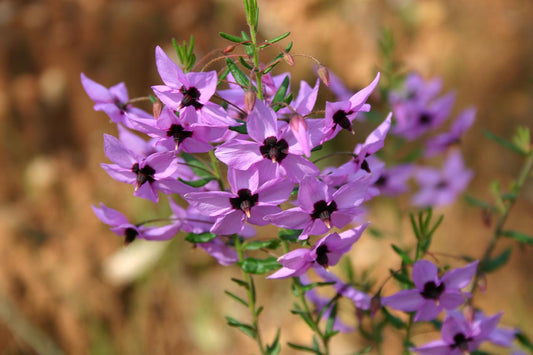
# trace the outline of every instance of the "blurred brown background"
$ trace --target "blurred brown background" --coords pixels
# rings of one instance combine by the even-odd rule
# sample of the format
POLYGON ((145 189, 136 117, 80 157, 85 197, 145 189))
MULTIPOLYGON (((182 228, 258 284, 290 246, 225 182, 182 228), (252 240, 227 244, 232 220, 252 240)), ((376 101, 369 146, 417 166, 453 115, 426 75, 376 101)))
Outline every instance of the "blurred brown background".
MULTIPOLYGON (((0 0, 0 160, 2 168, 0 190, 0 352, 4 354, 32 354, 49 339, 68 354, 256 354, 253 342, 225 325, 224 314, 247 320, 248 314, 222 292, 230 287, 228 279, 239 274, 235 268, 223 268, 179 239, 165 246, 158 261, 134 281, 126 282, 110 276, 106 260, 121 249, 121 241, 94 217, 89 205, 102 201, 136 219, 158 216, 159 211, 149 202, 134 200, 130 187, 113 181, 98 167, 104 160, 102 134, 116 132, 103 113, 95 113, 78 80, 81 72, 108 87, 124 80, 132 97, 149 94, 149 86, 160 83, 154 64, 154 47, 161 44, 171 54, 170 39, 183 40, 195 35, 198 56, 225 46, 217 31, 235 33, 245 29, 241 0, 108 1, 102 0, 0 0)), ((533 127, 533 3, 529 0, 414 1, 402 0, 310 0, 304 1, 260 0, 260 38, 268 38, 291 30, 295 53, 310 53, 343 77, 349 86, 355 89, 368 83, 380 66, 377 40, 383 27, 393 30, 397 43, 397 58, 404 63, 406 70, 419 70, 425 77, 442 76, 446 90, 458 90, 457 111, 471 104, 478 108, 477 122, 464 141, 467 162, 477 173, 468 193, 488 199, 490 179, 499 178, 505 187, 521 166, 519 159, 482 137, 482 127, 509 138, 517 124, 533 127)), ((504 325, 521 327, 533 337, 533 287, 531 250, 514 245, 512 262, 488 278, 488 292, 477 300, 489 315, 504 309, 504 325)), ((470 253, 479 257, 489 240, 490 230, 483 227, 479 212, 461 202, 443 211, 447 216, 433 249, 453 253, 470 253)), ((260 294, 260 302, 267 306, 260 321, 269 339, 283 325, 282 341, 309 342, 309 332, 288 310, 291 304, 289 283, 257 282, 268 289, 260 294)), ((377 265, 372 274, 378 279, 387 266, 379 261, 392 260, 387 243, 365 236, 352 255, 357 270, 377 265)), ((509 227, 532 234, 533 184, 529 184, 510 218, 509 227)), ((334 353, 350 353, 365 346, 356 335, 347 335, 334 342, 334 353)), ((309 61, 297 56, 293 79, 315 80, 309 61)), ((390 225, 390 212, 385 208, 372 216, 373 224, 390 225)), ((397 335, 390 334, 388 353, 399 354, 397 335)), ((498 249, 514 244, 504 240, 498 249)), ((413 339, 419 344, 425 339, 422 335, 413 339)), ((293 353, 284 346, 282 354, 293 353)))

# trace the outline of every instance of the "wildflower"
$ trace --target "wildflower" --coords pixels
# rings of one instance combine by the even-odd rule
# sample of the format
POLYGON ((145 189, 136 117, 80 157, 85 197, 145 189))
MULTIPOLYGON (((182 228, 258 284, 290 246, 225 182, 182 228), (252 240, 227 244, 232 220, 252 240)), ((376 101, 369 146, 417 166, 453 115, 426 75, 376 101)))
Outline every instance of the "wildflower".
POLYGON ((135 185, 134 196, 145 198, 154 202, 158 202, 158 196, 157 191, 161 191, 168 194, 173 193, 183 194, 194 190, 189 186, 184 184, 176 179, 175 175, 178 168, 177 161, 174 152, 161 152, 152 154, 144 158, 140 158, 130 151, 126 149, 122 143, 115 137, 105 134, 104 137, 104 147, 106 155, 114 164, 100 164, 110 176, 118 181, 135 185))
POLYGON ((100 203, 100 207, 92 206, 92 208, 96 216, 104 223, 112 227, 111 230, 117 235, 125 237, 125 244, 129 244, 138 238, 149 240, 167 240, 172 238, 177 234, 181 227, 181 223, 177 222, 168 225, 157 227, 149 227, 142 225, 137 225, 131 224, 123 214, 100 203))
POLYGON ((113 122, 123 124, 128 126, 128 122, 125 117, 125 113, 133 113, 141 117, 147 118, 151 116, 144 111, 135 107, 128 103, 129 99, 127 89, 124 83, 120 83, 111 87, 108 89, 92 80, 88 78, 85 74, 81 73, 80 75, 82 84, 88 96, 95 102, 94 109, 96 111, 104 111, 113 122))
POLYGON ((282 265, 282 268, 266 278, 271 279, 294 277, 302 275, 311 267, 321 267, 325 268, 336 265, 342 256, 351 249, 352 245, 360 238, 368 223, 366 223, 354 229, 345 231, 339 234, 335 232, 327 235, 319 240, 312 249, 306 249, 304 248, 296 249, 278 258, 278 262, 282 265))
POLYGON ((474 122, 476 111, 474 108, 470 108, 461 112, 451 126, 449 131, 438 135, 427 140, 424 152, 424 157, 431 157, 443 152, 452 145, 459 143, 462 136, 471 126, 474 122))
POLYGON ((442 339, 424 345, 413 349, 412 350, 422 355, 432 355, 436 354, 443 355, 462 355, 477 350, 484 341, 488 341, 493 342, 499 345, 506 344, 506 342, 499 342, 497 332, 498 334, 497 325, 503 313, 499 313, 490 317, 477 317, 471 322, 467 321, 460 313, 454 312, 450 312, 444 320, 441 331, 442 339))
POLYGON ((449 204, 455 201, 457 195, 464 191, 471 179, 473 174, 471 170, 465 168, 460 152, 454 151, 449 154, 440 171, 432 168, 424 167, 417 168, 413 176, 421 189, 412 197, 412 203, 416 206, 441 206, 449 204))
POLYGON ((231 192, 221 191, 199 192, 192 192, 185 195, 186 199, 201 212, 218 218, 212 227, 211 232, 223 235, 227 235, 241 232, 246 222, 261 226, 269 223, 264 220, 264 216, 281 211, 277 205, 287 200, 294 184, 286 179, 280 179, 263 182, 259 180, 259 171, 255 169, 244 171, 228 168, 228 180, 230 184, 231 192))
POLYGON ((273 224, 284 228, 295 229, 303 229, 300 239, 307 239, 309 234, 322 234, 327 232, 333 227, 341 228, 345 226, 353 220, 355 216, 361 214, 360 206, 364 200, 364 198, 368 184, 363 181, 359 183, 349 183, 342 186, 336 192, 331 193, 328 185, 320 181, 314 177, 305 177, 300 184, 297 201, 299 206, 265 217, 273 224))
POLYGON ((462 268, 455 269, 448 272, 440 278, 438 276, 438 269, 434 264, 426 260, 419 260, 414 264, 412 276, 416 289, 403 290, 391 296, 382 298, 382 303, 386 306, 396 309, 408 312, 417 312, 414 318, 415 321, 429 321, 435 319, 443 309, 452 310, 460 306, 468 295, 461 292, 460 289, 465 287, 469 284, 477 269, 478 261, 473 262, 462 268))

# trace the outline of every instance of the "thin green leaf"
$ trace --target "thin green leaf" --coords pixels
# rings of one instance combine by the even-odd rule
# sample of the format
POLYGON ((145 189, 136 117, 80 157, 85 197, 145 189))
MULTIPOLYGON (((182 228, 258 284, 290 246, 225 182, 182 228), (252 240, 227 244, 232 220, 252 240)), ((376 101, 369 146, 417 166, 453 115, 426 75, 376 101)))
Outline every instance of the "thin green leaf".
POLYGON ((445 215, 440 215, 437 221, 432 228, 427 234, 427 236, 428 238, 432 236, 438 227, 439 227, 443 220, 444 216, 445 215))
POLYGON ((230 297, 237 301, 238 302, 242 304, 246 307, 248 307, 248 303, 241 298, 237 296, 229 291, 225 290, 224 292, 230 297))
POLYGON ((464 195, 463 197, 466 203, 467 203, 473 206, 482 208, 487 209, 492 209, 492 207, 489 203, 478 199, 472 196, 468 195, 464 195))
POLYGON ((185 161, 187 164, 196 175, 200 177, 205 177, 214 176, 209 172, 212 168, 207 166, 204 163, 192 155, 187 153, 186 153, 181 152, 181 156, 185 161))
POLYGON ((519 232, 511 230, 505 230, 501 232, 501 235, 507 237, 511 238, 521 243, 523 243, 533 245, 533 237, 524 233, 519 232))
POLYGON ((279 269, 281 266, 275 257, 270 257, 266 259, 258 259, 249 257, 243 261, 237 263, 242 269, 244 271, 251 274, 263 274, 267 272, 279 269))
POLYGON ((211 181, 216 180, 216 178, 212 176, 208 177, 192 181, 187 181, 180 178, 177 179, 185 184, 196 188, 204 186, 211 181))
POLYGON ((259 241, 254 241, 244 244, 244 249, 247 250, 255 250, 264 248, 269 249, 277 249, 281 243, 281 240, 277 239, 271 239, 273 240, 259 241))
POLYGON ((267 74, 273 70, 276 66, 279 63, 275 63, 275 64, 270 65, 266 68, 263 70, 263 74, 267 74))
POLYGON ((249 286, 248 283, 242 280, 235 278, 231 278, 231 281, 235 282, 238 285, 247 289, 248 289, 249 286))
POLYGON ((243 42, 244 41, 243 38, 233 35, 223 32, 219 32, 219 35, 223 38, 232 42, 239 43, 243 42))
POLYGON ((533 351, 533 343, 524 333, 520 332, 519 332, 515 334, 515 337, 521 345, 525 347, 528 350, 533 351))
POLYGON ((391 246, 395 252, 399 255, 406 264, 412 264, 413 262, 413 260, 408 256, 406 252, 399 247, 394 244, 391 244, 391 246))
POLYGON ((416 238, 419 240, 421 237, 421 235, 416 223, 416 221, 414 216, 411 212, 410 217, 411 225, 414 233, 415 233, 416 238))
POLYGON ((287 32, 283 34, 267 41, 269 43, 275 43, 280 41, 284 39, 290 35, 290 32, 287 32))
POLYGON ((253 66, 248 63, 244 58, 245 57, 240 56, 238 59, 241 65, 242 65, 246 68, 250 70, 254 69, 253 68, 253 66))
POLYGON ((281 343, 279 342, 280 334, 280 328, 278 328, 274 341, 269 345, 267 345, 266 350, 267 355, 277 355, 280 353, 281 349, 281 343))
POLYGON ((247 335, 254 339, 256 338, 256 332, 254 327, 250 325, 246 324, 243 323, 231 317, 227 316, 226 315, 227 324, 232 327, 234 327, 240 330, 247 335))
POLYGON ((186 235, 185 240, 190 242, 193 243, 205 243, 210 241, 216 238, 216 234, 215 234, 208 232, 198 234, 194 233, 190 233, 186 235))
POLYGON ((327 319, 326 326, 326 331, 325 329, 326 334, 333 333, 333 329, 335 322, 335 320, 337 315, 338 305, 336 301, 330 309, 330 313, 327 319))
POLYGON ((320 355, 320 352, 318 352, 314 349, 310 347, 293 343, 289 342, 288 341, 287 345, 292 348, 298 350, 314 353, 318 355, 320 355))
POLYGON ((372 346, 368 346, 359 351, 351 355, 363 355, 368 353, 372 350, 372 346))
POLYGON ((527 151, 525 151, 520 147, 505 139, 496 135, 488 130, 484 129, 482 133, 486 136, 485 137, 497 143, 503 147, 519 154, 525 156, 527 155, 527 151))
POLYGON ((507 263, 511 254, 511 249, 510 247, 506 249, 505 249, 501 254, 491 259, 484 263, 480 266, 480 270, 485 273, 492 272, 498 269, 507 263))
POLYGON ((322 149, 323 147, 323 145, 319 145, 315 147, 310 151, 313 152, 318 151, 322 149))
POLYGON ((231 58, 226 58, 226 63, 236 82, 244 88, 248 88, 250 85, 249 79, 248 78, 242 71, 234 62, 231 58))
POLYGON ((245 124, 238 126, 233 126, 229 127, 230 130, 243 134, 248 134, 247 127, 247 125, 245 124))
POLYGON ((399 318, 394 316, 390 313, 388 311, 384 306, 383 308, 381 308, 383 315, 384 313, 385 318, 394 328, 399 329, 406 328, 406 324, 399 318))
POLYGON ((287 92, 290 81, 289 75, 287 75, 278 89, 271 102, 274 104, 280 102, 284 99, 287 92))
POLYGON ((259 306, 255 312, 256 313, 256 317, 260 315, 264 308, 263 306, 259 306))
POLYGON ((296 230, 286 229, 280 228, 278 231, 278 238, 284 241, 294 242, 298 241, 299 236, 302 232, 302 230, 296 230))

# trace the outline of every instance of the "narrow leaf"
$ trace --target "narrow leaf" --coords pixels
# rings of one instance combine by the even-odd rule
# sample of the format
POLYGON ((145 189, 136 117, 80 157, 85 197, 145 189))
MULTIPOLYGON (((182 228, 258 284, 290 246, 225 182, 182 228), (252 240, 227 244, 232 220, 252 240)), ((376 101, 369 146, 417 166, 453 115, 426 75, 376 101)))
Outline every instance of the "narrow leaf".
POLYGON ((244 88, 248 88, 250 83, 248 78, 242 71, 234 62, 231 58, 226 58, 226 63, 236 82, 244 88))
POLYGON ((219 32, 219 35, 223 38, 232 42, 239 43, 244 41, 243 38, 233 35, 223 32, 219 32))
POLYGON ((267 355, 277 355, 280 353, 281 349, 281 343, 279 342, 280 334, 280 328, 278 328, 274 341, 269 345, 267 345, 266 351, 267 355))
POLYGON ((246 307, 248 307, 248 303, 241 298, 237 296, 229 291, 226 290, 225 292, 228 296, 232 298, 238 302, 242 304, 246 307))
POLYGON ((275 257, 270 257, 266 259, 258 259, 250 257, 239 263, 238 264, 242 269, 244 271, 251 274, 263 274, 267 272, 279 269, 281 266, 275 257))
POLYGON ((485 137, 497 143, 503 147, 510 150, 522 155, 527 155, 527 152, 526 152, 520 147, 512 143, 501 137, 500 137, 485 129, 484 128, 483 133, 485 137))
POLYGON ((511 254, 511 249, 510 247, 506 249, 501 253, 501 254, 487 261, 487 262, 482 264, 480 270, 487 273, 487 272, 491 272, 496 270, 506 264, 511 254))
POLYGON ((269 249, 277 249, 279 246, 281 242, 279 239, 271 239, 273 240, 259 241, 253 241, 245 244, 244 247, 245 250, 255 250, 264 248, 269 249))
POLYGON ((214 176, 209 172, 211 168, 207 166, 201 161, 192 155, 187 153, 182 152, 180 156, 184 159, 187 164, 196 175, 200 177, 205 177, 214 176))
POLYGON ((235 282, 236 284, 245 288, 248 289, 249 286, 248 283, 242 280, 235 278, 231 278, 231 281, 235 282))
POLYGON ((198 234, 194 233, 189 233, 184 239, 192 243, 205 243, 210 241, 216 238, 216 234, 215 234, 208 232, 198 234))
POLYGON ((271 102, 274 104, 282 101, 284 98, 287 92, 290 81, 289 75, 287 75, 278 89, 271 102))
POLYGON ((274 38, 267 41, 269 43, 274 43, 278 42, 282 40, 290 35, 290 32, 287 32, 279 36, 274 38))
POLYGON ((302 231, 303 230, 293 230, 280 228, 278 232, 278 238, 279 238, 284 241, 294 242, 298 241, 298 238, 302 231))
POLYGON ((314 349, 310 347, 289 342, 286 344, 288 345, 292 348, 298 350, 314 353, 318 355, 320 355, 320 352, 318 352, 314 349))
POLYGON ((413 263, 412 259, 408 256, 406 252, 399 247, 394 244, 391 244, 391 246, 395 252, 399 255, 406 264, 411 264, 413 263))
POLYGON ((533 245, 533 237, 528 235, 527 234, 511 230, 506 230, 501 232, 501 235, 507 237, 511 238, 521 243, 523 243, 533 245))
POLYGON ((208 177, 207 177, 197 180, 191 181, 187 181, 180 178, 177 179, 187 185, 197 188, 197 187, 201 187, 205 185, 211 181, 216 180, 216 178, 212 176, 208 177))
POLYGON ((247 128, 246 124, 238 126, 233 126, 229 127, 230 130, 243 134, 248 134, 247 128))
POLYGON ((227 316, 226 315, 227 324, 232 327, 236 327, 244 333, 252 338, 256 339, 256 332, 253 326, 246 324, 242 323, 239 321, 231 317, 227 316))

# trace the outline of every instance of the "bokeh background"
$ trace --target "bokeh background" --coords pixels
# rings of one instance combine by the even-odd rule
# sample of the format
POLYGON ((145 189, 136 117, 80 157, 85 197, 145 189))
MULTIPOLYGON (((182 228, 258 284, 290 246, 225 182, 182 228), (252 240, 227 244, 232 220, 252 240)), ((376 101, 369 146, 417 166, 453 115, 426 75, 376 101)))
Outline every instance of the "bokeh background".
MULTIPOLYGON (((113 181, 98 166, 104 160, 102 134, 116 132, 103 113, 92 112, 92 103, 81 88, 80 71, 108 87, 124 80, 132 97, 149 94, 149 87, 160 82, 154 64, 154 47, 161 44, 171 54, 171 38, 183 40, 195 35, 198 56, 226 45, 216 33, 245 30, 241 0, 115 0, 0 0, 0 309, 0 352, 4 354, 29 354, 60 350, 69 354, 255 354, 255 344, 239 332, 225 326, 224 314, 247 320, 246 312, 224 295, 224 289, 233 288, 228 279, 239 274, 237 268, 224 268, 179 238, 160 246, 140 245, 141 251, 125 255, 138 263, 148 259, 146 271, 124 270, 110 262, 115 254, 124 252, 121 241, 93 216, 90 206, 101 201, 137 220, 167 212, 148 202, 134 200, 130 187, 113 181)), ((472 104, 478 108, 477 122, 462 144, 467 164, 477 171, 468 193, 481 198, 489 198, 489 182, 497 177, 505 187, 520 168, 520 159, 482 137, 483 127, 508 138, 518 124, 533 128, 533 3, 529 0, 412 1, 406 0, 308 0, 304 1, 260 0, 260 38, 268 38, 290 30, 295 52, 313 55, 334 71, 354 90, 367 84, 382 64, 377 41, 384 27, 393 31, 397 44, 396 57, 405 72, 416 70, 426 77, 441 76, 446 90, 457 90, 456 112, 472 104)), ((504 309, 503 325, 518 326, 533 336, 533 289, 531 248, 523 248, 503 240, 497 250, 513 245, 513 261, 488 278, 488 291, 476 299, 489 315, 504 309)), ((447 215, 433 248, 442 252, 481 255, 492 233, 483 225, 480 212, 460 202, 440 211, 447 215)), ((266 282, 259 276, 260 302, 267 306, 260 320, 266 336, 272 338, 278 326, 283 326, 282 341, 308 342, 310 336, 304 325, 288 312, 292 302, 288 282, 266 282)), ((357 271, 368 269, 379 280, 394 259, 386 242, 366 235, 351 255, 357 271)), ((508 223, 510 228, 532 233, 533 183, 528 184, 508 223)), ((334 342, 334 353, 350 353, 366 345, 354 334, 343 336, 334 342)), ((310 61, 297 56, 292 78, 315 81, 310 61)), ((373 224, 392 229, 391 213, 386 206, 371 214, 373 224)), ((400 354, 398 336, 390 332, 385 353, 400 354)), ((434 334, 415 334, 414 341, 420 344, 434 334)), ((405 223, 405 245, 413 240, 405 223)), ((293 354, 286 346, 281 354, 293 354)))

